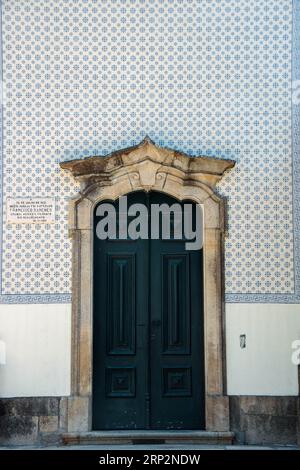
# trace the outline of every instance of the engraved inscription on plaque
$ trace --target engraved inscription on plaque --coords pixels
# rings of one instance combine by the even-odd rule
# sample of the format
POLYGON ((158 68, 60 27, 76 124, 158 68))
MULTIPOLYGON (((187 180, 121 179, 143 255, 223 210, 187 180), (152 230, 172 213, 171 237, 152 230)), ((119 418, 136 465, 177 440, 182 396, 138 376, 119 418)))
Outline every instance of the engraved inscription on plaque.
POLYGON ((8 224, 50 224, 55 222, 55 200, 52 198, 8 198, 6 202, 7 215, 6 219, 8 224))

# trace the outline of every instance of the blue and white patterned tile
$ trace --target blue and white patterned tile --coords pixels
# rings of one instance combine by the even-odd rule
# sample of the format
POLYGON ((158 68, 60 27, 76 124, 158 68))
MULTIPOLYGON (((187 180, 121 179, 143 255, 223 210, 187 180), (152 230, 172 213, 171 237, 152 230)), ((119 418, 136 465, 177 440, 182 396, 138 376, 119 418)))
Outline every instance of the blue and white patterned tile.
POLYGON ((291 104, 293 16, 293 1, 289 0, 74 0, 2 0, 3 53, 3 79, 5 86, 3 145, 3 200, 11 196, 52 196, 57 200, 56 224, 51 226, 14 226, 5 224, 5 203, 3 213, 2 296, 46 297, 60 300, 59 294, 69 294, 71 290, 71 248, 67 233, 67 199, 79 189, 69 176, 60 171, 58 163, 63 160, 96 154, 102 154, 137 143, 147 134, 160 145, 177 148, 192 155, 211 155, 237 159, 236 169, 226 175, 218 190, 228 201, 228 234, 225 250, 227 296, 252 294, 260 296, 292 295, 295 289, 293 223, 292 109, 291 104))

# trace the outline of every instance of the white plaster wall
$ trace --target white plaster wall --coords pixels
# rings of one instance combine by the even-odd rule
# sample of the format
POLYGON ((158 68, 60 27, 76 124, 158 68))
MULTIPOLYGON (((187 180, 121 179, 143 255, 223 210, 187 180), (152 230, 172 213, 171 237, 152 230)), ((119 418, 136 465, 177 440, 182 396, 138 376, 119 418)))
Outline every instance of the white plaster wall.
POLYGON ((300 339, 300 305, 278 304, 226 304, 226 337, 227 359, 227 390, 229 395, 298 395, 298 383, 297 366, 292 363, 291 357, 294 350, 291 345, 294 340, 300 339), (241 350, 239 336, 246 333, 246 348, 241 350))
POLYGON ((71 331, 71 306, 67 304, 38 304, 20 305, 0 305, 0 340, 5 347, 5 354, 1 353, 7 363, 0 365, 0 397, 51 396, 69 395, 70 391, 70 353, 71 331))
MULTIPOLYGON (((0 305, 0 340, 1 344, 0 377, 0 397, 37 396, 55 396, 68 395, 70 391, 70 352, 71 330, 71 308, 69 304, 58 304, 40 305, 33 304, 29 305, 0 305), (4 358, 6 364, 1 364, 4 358)), ((293 351, 291 345, 294 340, 300 339, 300 305, 268 304, 226 304, 227 389, 229 395, 298 395, 297 366, 293 365, 291 358, 293 351), (246 334, 246 348, 241 350, 239 340, 240 334, 246 334)))

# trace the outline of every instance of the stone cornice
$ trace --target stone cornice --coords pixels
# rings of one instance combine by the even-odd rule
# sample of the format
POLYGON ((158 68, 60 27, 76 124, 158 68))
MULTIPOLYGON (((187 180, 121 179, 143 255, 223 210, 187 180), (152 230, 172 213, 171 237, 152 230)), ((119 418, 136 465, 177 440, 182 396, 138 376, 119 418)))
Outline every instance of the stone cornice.
POLYGON ((70 171, 75 178, 80 181, 87 187, 96 182, 100 182, 109 184, 117 177, 124 176, 126 173, 130 179, 137 179, 144 180, 144 188, 149 190, 154 186, 156 177, 164 178, 169 174, 184 180, 195 180, 213 188, 221 178, 225 171, 234 167, 235 163, 233 160, 222 159, 202 156, 196 157, 191 157, 181 152, 158 146, 147 137, 139 144, 129 148, 118 150, 106 156, 95 156, 67 161, 60 163, 60 167, 65 170, 70 171))

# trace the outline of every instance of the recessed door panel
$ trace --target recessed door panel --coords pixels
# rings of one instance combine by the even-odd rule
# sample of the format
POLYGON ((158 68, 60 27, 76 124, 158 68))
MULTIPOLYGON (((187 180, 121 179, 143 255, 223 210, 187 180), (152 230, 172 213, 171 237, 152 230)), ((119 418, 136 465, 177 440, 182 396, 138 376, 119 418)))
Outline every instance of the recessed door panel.
POLYGON ((189 354, 190 350, 190 319, 189 270, 189 253, 178 254, 162 254, 162 320, 163 354, 189 354))
POLYGON ((107 254, 107 262, 108 270, 107 274, 108 286, 108 307, 106 311, 107 315, 107 338, 108 354, 119 354, 128 355, 135 354, 135 312, 136 308, 135 301, 135 254, 110 254, 107 254))

